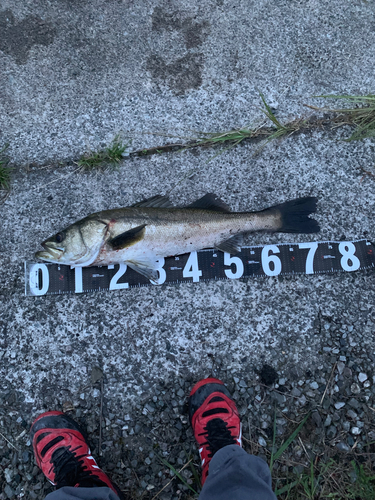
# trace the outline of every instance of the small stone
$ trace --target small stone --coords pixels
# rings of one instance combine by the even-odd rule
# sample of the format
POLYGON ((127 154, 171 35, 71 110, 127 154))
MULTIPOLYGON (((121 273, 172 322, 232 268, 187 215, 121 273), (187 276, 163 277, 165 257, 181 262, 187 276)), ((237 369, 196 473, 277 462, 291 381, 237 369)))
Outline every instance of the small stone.
POLYGON ((14 473, 12 469, 6 468, 4 471, 4 473, 5 479, 7 483, 11 483, 13 479, 14 473))
POLYGON ((83 393, 80 394, 80 399, 83 400, 85 399, 85 394, 83 393))
POLYGON ((265 440, 262 436, 259 436, 258 441, 258 443, 261 445, 259 446, 266 447, 267 444, 265 440))
POLYGON ((302 393, 302 396, 298 399, 298 403, 302 406, 304 406, 305 405, 307 401, 305 396, 302 393))
POLYGON ((354 394, 358 394, 362 391, 361 390, 358 384, 357 383, 353 383, 351 386, 351 392, 354 394))
POLYGON ((345 364, 341 361, 340 360, 337 364, 337 368, 340 375, 342 374, 345 367, 345 364))
POLYGON ((361 433, 361 429, 360 431, 359 427, 352 427, 351 429, 351 433, 354 435, 359 435, 361 433))
POLYGON ((312 414, 312 419, 317 427, 320 427, 322 424, 322 420, 320 415, 318 411, 314 411, 312 414))
POLYGON ((327 430, 326 434, 328 439, 332 439, 336 436, 337 432, 337 430, 336 426, 332 425, 331 425, 327 430))
POLYGON ((356 409, 359 409, 360 408, 360 404, 355 398, 351 398, 348 403, 351 406, 356 409))
POLYGON ((10 498, 14 497, 15 493, 13 489, 7 484, 4 489, 4 492, 7 497, 7 498, 12 499, 10 498))
POLYGON ((346 362, 346 356, 341 355, 340 357, 339 355, 339 361, 342 362, 346 362))
POLYGON ((371 384, 369 380, 366 380, 363 384, 363 385, 365 388, 369 388, 371 384))
POLYGON ((342 425, 343 428, 345 432, 349 432, 350 428, 350 424, 351 425, 349 421, 344 421, 342 425))
POLYGON ((347 416, 352 419, 356 419, 357 418, 357 414, 352 410, 350 408, 347 412, 347 416))
POLYGON ((326 352, 331 352, 331 347, 323 347, 323 351, 326 352))
POLYGON ((280 405, 286 402, 286 397, 278 392, 273 392, 272 396, 274 400, 276 400, 279 405, 280 403, 280 405))
POLYGON ((285 385, 286 381, 286 380, 285 378, 281 378, 280 380, 279 378, 279 383, 280 387, 281 385, 285 385))
POLYGON ((336 446, 340 451, 344 451, 346 452, 350 450, 350 448, 347 444, 343 442, 340 442, 336 444, 336 446))
POLYGON ((338 410, 344 407, 345 406, 345 402, 338 402, 334 404, 335 408, 338 410))
POLYGON ((313 381, 310 385, 311 389, 318 389, 319 385, 318 383, 314 381, 314 383, 313 381))
POLYGON ((234 382, 237 384, 239 383, 239 378, 237 377, 233 377, 234 382))
POLYGON ((244 380, 240 380, 239 385, 240 387, 247 388, 247 382, 244 380))
POLYGON ((24 451, 22 454, 21 459, 22 457, 22 462, 24 463, 28 463, 30 458, 30 453, 28 451, 24 451))
POLYGON ((327 415, 326 420, 325 418, 324 426, 327 427, 331 425, 332 419, 330 415, 327 415))
POLYGON ((360 372, 358 376, 358 378, 359 382, 363 383, 368 378, 366 374, 362 372, 360 372))
POLYGON ((92 368, 91 377, 91 383, 94 384, 98 381, 103 377, 103 371, 98 367, 94 367, 92 368))
POLYGON ((145 462, 148 466, 149 465, 151 464, 151 460, 148 456, 145 460, 145 462))
POLYGON ((185 391, 181 388, 177 391, 177 395, 181 398, 185 396, 185 391))
POLYGON ((295 397, 300 397, 302 393, 298 388, 293 388, 291 392, 291 395, 295 397))
POLYGON ((92 395, 94 398, 98 398, 100 395, 100 390, 95 388, 94 390, 93 388, 92 395))

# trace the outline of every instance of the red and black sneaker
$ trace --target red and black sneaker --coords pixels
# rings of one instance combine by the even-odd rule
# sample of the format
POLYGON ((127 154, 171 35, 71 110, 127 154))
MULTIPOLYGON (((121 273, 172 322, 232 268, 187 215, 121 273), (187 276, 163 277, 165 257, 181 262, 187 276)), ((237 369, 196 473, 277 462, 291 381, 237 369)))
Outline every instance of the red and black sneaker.
POLYGON ((228 445, 237 445, 242 446, 241 435, 241 423, 237 408, 228 390, 220 380, 213 378, 208 378, 200 381, 194 386, 190 394, 189 401, 189 415, 194 434, 199 447, 202 469, 202 486, 207 478, 209 470, 209 464, 214 454, 220 449, 228 445))
POLYGON ((109 487, 122 499, 124 498, 120 490, 99 467, 92 456, 88 445, 78 424, 70 417, 60 411, 50 411, 40 415, 32 424, 30 431, 36 462, 48 480, 59 489, 64 486, 87 487, 109 487))

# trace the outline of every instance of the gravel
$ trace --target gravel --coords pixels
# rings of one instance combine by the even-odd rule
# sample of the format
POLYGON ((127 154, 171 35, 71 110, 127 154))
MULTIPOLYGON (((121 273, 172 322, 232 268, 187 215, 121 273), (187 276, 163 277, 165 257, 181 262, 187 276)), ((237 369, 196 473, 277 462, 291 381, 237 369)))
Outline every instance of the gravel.
MULTIPOLYGON (((317 357, 315 370, 303 372, 298 366, 286 366, 282 364, 256 366, 243 372, 232 373, 229 369, 214 365, 212 372, 201 375, 221 377, 235 397, 243 423, 244 446, 247 451, 260 454, 266 459, 270 456, 276 407, 276 444, 287 438, 302 418, 310 411, 310 416, 300 434, 306 450, 314 454, 348 454, 354 445, 357 453, 365 452, 368 441, 375 438, 373 411, 375 404, 375 388, 372 382, 368 388, 363 384, 373 379, 373 374, 369 372, 372 362, 365 347, 345 347, 346 364, 323 349, 317 357)), ((181 469, 190 457, 199 469, 199 460, 187 414, 187 397, 196 378, 176 376, 172 379, 157 382, 140 396, 136 405, 124 409, 120 401, 114 401, 107 391, 111 383, 106 371, 102 372, 104 393, 101 395, 101 380, 96 373, 88 374, 88 386, 75 393, 68 388, 51 396, 49 407, 57 409, 68 408, 67 412, 87 430, 93 454, 101 465, 131 498, 151 498, 173 478, 173 473, 160 461, 164 457, 174 468, 181 469), (100 418, 100 401, 103 395, 101 454, 99 448, 100 418)), ((30 403, 23 400, 22 396, 5 385, 0 395, 1 455, 0 461, 2 486, 0 500, 20 498, 42 498, 52 489, 35 464, 27 431, 32 420, 36 415, 30 403)), ((331 347, 342 346, 340 330, 348 331, 349 324, 338 321, 328 329, 322 329, 322 348, 330 341, 331 347)), ((308 457, 292 444, 284 454, 283 464, 275 463, 276 473, 283 465, 297 461, 301 465, 309 466, 308 457)), ((162 491, 165 499, 189 498, 188 488, 176 478, 162 491)), ((186 477, 194 486, 194 476, 186 468, 186 477)))

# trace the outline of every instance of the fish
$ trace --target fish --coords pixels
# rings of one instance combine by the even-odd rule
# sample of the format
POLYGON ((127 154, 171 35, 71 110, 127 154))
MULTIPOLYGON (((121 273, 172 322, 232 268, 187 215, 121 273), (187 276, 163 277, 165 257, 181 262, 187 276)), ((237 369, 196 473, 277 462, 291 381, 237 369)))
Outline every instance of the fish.
POLYGON ((128 207, 111 209, 94 213, 74 223, 42 242, 44 250, 36 253, 35 257, 44 261, 68 265, 75 267, 105 266, 124 263, 154 283, 158 280, 158 263, 161 258, 179 255, 208 248, 212 248, 234 255, 240 251, 244 235, 255 231, 293 233, 317 233, 320 229, 318 222, 308 216, 317 210, 317 197, 303 197, 282 203, 257 212, 232 212, 229 206, 215 194, 209 193, 185 207, 174 207, 167 196, 157 195, 128 207))

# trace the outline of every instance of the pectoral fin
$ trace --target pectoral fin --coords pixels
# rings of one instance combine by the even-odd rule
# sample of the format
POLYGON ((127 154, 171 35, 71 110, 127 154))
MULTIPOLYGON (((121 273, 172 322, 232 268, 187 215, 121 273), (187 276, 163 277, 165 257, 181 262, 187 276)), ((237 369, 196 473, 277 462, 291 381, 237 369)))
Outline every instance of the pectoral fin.
POLYGON ((109 240, 108 239, 108 243, 114 250, 119 250, 131 246, 140 241, 144 238, 146 224, 133 228, 109 240))
POLYGON ((241 233, 234 236, 229 239, 222 242, 218 245, 215 246, 219 250, 232 254, 232 255, 237 253, 241 250, 241 246, 243 246, 243 234, 241 233))
POLYGON ((157 264, 156 260, 146 259, 141 261, 139 260, 136 261, 134 260, 124 262, 131 268, 135 271, 141 274, 151 281, 153 284, 157 284, 157 281, 159 277, 159 274, 156 269, 157 264))

